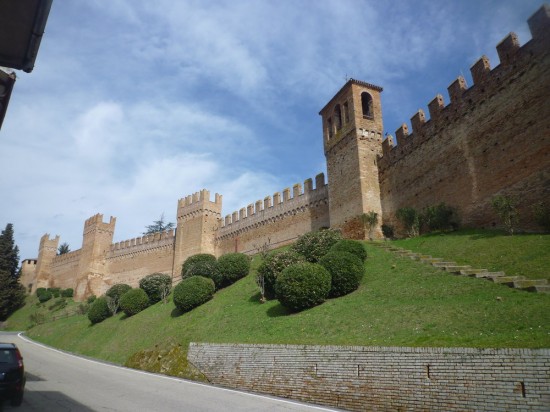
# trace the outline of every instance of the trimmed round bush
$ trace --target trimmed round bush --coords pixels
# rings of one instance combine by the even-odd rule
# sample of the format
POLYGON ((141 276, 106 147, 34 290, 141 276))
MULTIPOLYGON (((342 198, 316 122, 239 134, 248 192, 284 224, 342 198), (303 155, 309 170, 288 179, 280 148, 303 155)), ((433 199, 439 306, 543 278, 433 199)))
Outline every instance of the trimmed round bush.
POLYGON ((264 289, 264 294, 267 299, 275 299, 275 286, 277 278, 284 269, 293 264, 305 262, 305 257, 292 250, 287 250, 285 251, 271 254, 266 257, 260 265, 257 272, 257 278, 258 284, 262 276, 263 277, 264 289))
POLYGON ((120 306, 123 312, 129 317, 134 315, 140 312, 149 306, 149 299, 146 293, 143 289, 137 288, 136 289, 132 289, 122 295, 120 299, 120 306))
POLYGON ((200 276, 212 279, 215 284, 217 290, 222 286, 222 278, 220 274, 217 261, 214 255, 210 254, 196 254, 186 259, 182 267, 182 278, 184 278, 195 276, 200 276))
POLYGON ((182 312, 186 312, 205 303, 213 297, 215 290, 215 285, 212 279, 200 276, 192 276, 181 281, 174 289, 173 297, 175 306, 182 312))
POLYGON ((329 294, 331 287, 331 275, 324 267, 319 264, 305 262, 291 265, 282 271, 282 273, 278 276, 275 287, 276 295, 282 305, 294 311, 299 311, 316 306, 325 301, 329 294))
POLYGON ((334 244, 330 249, 329 252, 345 252, 350 253, 357 256, 363 263, 367 258, 367 253, 363 245, 363 243, 356 240, 347 239, 343 239, 334 244))
POLYGON ((106 295, 107 296, 113 299, 117 302, 119 302, 121 297, 127 292, 131 290, 133 288, 132 287, 126 284, 116 284, 112 286, 107 290, 106 295))
POLYGON ((305 234, 299 237, 297 241, 292 245, 292 250, 304 256, 308 262, 317 263, 321 257, 325 255, 333 245, 342 239, 342 235, 339 231, 331 229, 326 229, 305 234))
POLYGON ((346 252, 331 251, 322 257, 319 263, 331 274, 331 288, 329 294, 330 297, 337 297, 345 295, 357 289, 363 276, 364 270, 364 266, 363 262, 360 258, 353 254, 346 252))
POLYGON ((172 285, 172 280, 171 276, 166 274, 160 273, 153 273, 142 278, 139 283, 139 287, 145 291, 151 303, 155 303, 166 297, 169 293, 171 289, 172 285))
POLYGON ((241 253, 229 253, 223 255, 218 258, 218 269, 221 278, 221 282, 224 287, 232 284, 238 280, 248 275, 250 267, 250 261, 249 257, 241 253))
POLYGON ((47 289, 43 288, 38 288, 36 292, 39 302, 43 303, 51 299, 52 299, 53 295, 51 291, 47 289))
POLYGON ((95 299, 88 311, 88 317, 92 324, 99 323, 106 319, 112 315, 108 307, 107 299, 104 296, 99 298, 95 299))
POLYGON ((67 297, 72 298, 74 294, 74 290, 72 288, 68 288, 61 291, 61 296, 63 297, 67 297))

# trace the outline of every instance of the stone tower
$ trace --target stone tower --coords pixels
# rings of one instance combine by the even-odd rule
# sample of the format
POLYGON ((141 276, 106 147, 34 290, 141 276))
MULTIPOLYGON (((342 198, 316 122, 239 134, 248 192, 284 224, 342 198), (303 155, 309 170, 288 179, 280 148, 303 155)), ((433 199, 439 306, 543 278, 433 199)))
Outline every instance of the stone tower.
MULTIPOLYGON (((343 230, 344 236, 352 238, 364 238, 368 235, 364 231, 360 216, 371 211, 377 212, 380 221, 382 216, 381 211, 380 191, 378 175, 377 158, 381 153, 383 124, 380 97, 383 88, 361 81, 350 79, 319 113, 322 117, 324 149, 327 165, 329 192, 330 226, 343 230)), ((378 237, 382 234, 378 225, 373 234, 378 237)))
POLYGON ((111 217, 109 223, 103 223, 103 214, 97 214, 84 222, 83 236, 83 240, 77 275, 76 284, 74 288, 76 298, 80 298, 92 294, 100 296, 106 292, 106 287, 103 278, 106 273, 105 266, 105 256, 112 243, 117 218, 111 217))
POLYGON ((33 294, 37 288, 46 288, 50 287, 51 269, 52 260, 56 257, 60 237, 56 236, 53 240, 49 238, 49 234, 44 234, 40 240, 39 251, 36 268, 36 281, 32 288, 33 294))
POLYGON ((180 275, 181 271, 181 267, 186 258, 195 254, 202 253, 208 253, 216 255, 215 235, 221 219, 222 203, 222 196, 216 193, 214 202, 210 201, 210 192, 204 189, 199 192, 181 199, 178 201, 177 222, 173 269, 173 276, 176 277, 180 275))

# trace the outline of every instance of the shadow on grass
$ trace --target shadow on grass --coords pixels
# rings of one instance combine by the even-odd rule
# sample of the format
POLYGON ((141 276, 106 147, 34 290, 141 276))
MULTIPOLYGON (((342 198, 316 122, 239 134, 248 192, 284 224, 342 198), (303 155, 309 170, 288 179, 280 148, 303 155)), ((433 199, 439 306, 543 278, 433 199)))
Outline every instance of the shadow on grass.
POLYGON ((279 303, 276 304, 276 305, 269 308, 266 312, 266 314, 270 317, 277 317, 290 315, 292 312, 285 307, 279 303))
POLYGON ((261 304, 261 293, 259 292, 250 297, 248 301, 252 303, 261 304))
POLYGON ((170 316, 173 318, 179 317, 180 316, 184 314, 185 313, 178 308, 176 306, 171 312, 170 316))

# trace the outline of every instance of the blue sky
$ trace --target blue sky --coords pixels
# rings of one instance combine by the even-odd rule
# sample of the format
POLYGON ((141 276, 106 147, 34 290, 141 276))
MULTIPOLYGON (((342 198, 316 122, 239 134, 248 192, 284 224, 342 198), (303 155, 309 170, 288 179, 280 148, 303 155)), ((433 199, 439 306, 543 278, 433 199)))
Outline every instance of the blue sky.
POLYGON ((84 220, 97 213, 117 217, 115 242, 140 236, 145 227, 164 213, 166 220, 176 222, 177 200, 203 188, 222 194, 225 215, 325 170, 319 111, 350 77, 382 86, 384 128, 391 134, 420 108, 427 112, 427 103, 440 92, 448 103, 447 87, 461 73, 472 85, 469 69, 483 53, 490 58, 492 67, 499 65, 495 45, 511 31, 518 33, 522 45, 531 38, 526 21, 543 3, 530 0, 427 1, 313 0, 144 1, 140 0, 55 0, 33 73, 19 72, 0 137, 0 194, 0 227, 13 222, 21 259, 37 257, 39 240, 44 233, 57 234, 75 250, 81 247, 84 220))

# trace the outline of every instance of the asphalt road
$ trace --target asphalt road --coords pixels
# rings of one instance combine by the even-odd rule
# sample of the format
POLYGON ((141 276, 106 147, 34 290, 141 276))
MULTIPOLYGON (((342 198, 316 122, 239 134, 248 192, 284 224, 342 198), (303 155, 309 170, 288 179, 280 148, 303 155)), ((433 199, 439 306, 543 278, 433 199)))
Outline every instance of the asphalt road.
POLYGON ((333 411, 333 409, 308 405, 287 400, 241 392, 169 377, 124 368, 68 354, 44 346, 12 333, 0 332, 0 342, 13 342, 17 344, 22 354, 27 375, 27 381, 23 403, 18 409, 5 404, 3 411, 51 411, 183 411, 187 412, 220 411, 333 411))

